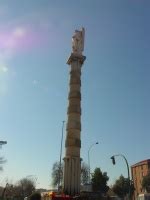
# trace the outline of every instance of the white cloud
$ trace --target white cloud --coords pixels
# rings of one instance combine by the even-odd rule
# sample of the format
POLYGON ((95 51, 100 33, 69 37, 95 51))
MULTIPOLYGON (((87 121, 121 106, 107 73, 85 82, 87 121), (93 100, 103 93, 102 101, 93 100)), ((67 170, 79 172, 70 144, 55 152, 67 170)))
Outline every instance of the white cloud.
POLYGON ((10 73, 8 73, 9 71, 9 67, 7 65, 8 61, 13 58, 14 54, 15 55, 18 43, 17 43, 20 38, 24 36, 26 30, 20 27, 17 27, 10 31, 9 34, 7 32, 0 35, 2 36, 0 42, 0 96, 3 96, 7 94, 8 90, 9 83, 10 73))
POLYGON ((8 72, 8 67, 4 65, 0 65, 0 71, 1 73, 5 73, 8 72))

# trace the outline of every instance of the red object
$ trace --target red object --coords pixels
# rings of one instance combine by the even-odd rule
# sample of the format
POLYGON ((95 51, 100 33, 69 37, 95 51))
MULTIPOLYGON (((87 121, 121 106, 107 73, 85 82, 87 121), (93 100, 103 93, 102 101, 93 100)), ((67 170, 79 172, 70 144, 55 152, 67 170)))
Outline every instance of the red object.
POLYGON ((65 194, 61 195, 62 196, 58 195, 52 196, 52 200, 72 200, 74 198, 68 195, 63 195, 65 194))

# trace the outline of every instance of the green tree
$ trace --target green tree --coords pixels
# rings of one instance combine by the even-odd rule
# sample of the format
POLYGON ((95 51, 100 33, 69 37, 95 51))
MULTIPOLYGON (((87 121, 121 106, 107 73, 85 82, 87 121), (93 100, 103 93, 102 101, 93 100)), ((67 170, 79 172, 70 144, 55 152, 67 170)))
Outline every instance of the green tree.
POLYGON ((111 186, 110 184, 109 189, 107 192, 107 196, 112 197, 110 196, 115 196, 116 195, 112 189, 112 184, 111 186))
POLYGON ((114 185, 113 185, 112 189, 116 195, 117 195, 122 198, 124 198, 130 191, 130 195, 132 194, 134 190, 134 186, 133 185, 128 178, 125 178, 122 174, 119 178, 119 179, 116 180, 114 185))
POLYGON ((41 194, 38 192, 34 192, 36 193, 32 193, 29 197, 29 200, 41 200, 41 194))
POLYGON ((93 191, 98 191, 102 193, 100 194, 106 194, 109 189, 109 186, 108 188, 107 183, 109 179, 109 177, 108 177, 106 172, 101 173, 103 172, 99 169, 101 168, 95 168, 94 172, 92 176, 92 180, 90 181, 92 181, 92 185, 93 191))
POLYGON ((142 184, 142 188, 146 190, 148 192, 150 192, 150 173, 147 174, 147 175, 143 177, 142 184))

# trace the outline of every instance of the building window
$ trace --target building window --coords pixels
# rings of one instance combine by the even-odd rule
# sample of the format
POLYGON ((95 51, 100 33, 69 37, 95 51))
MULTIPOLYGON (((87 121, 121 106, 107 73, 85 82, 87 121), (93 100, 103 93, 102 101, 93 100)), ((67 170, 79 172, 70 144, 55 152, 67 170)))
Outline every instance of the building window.
POLYGON ((134 174, 136 177, 136 170, 134 170, 134 174))
POLYGON ((143 165, 141 165, 141 170, 143 170, 143 165))

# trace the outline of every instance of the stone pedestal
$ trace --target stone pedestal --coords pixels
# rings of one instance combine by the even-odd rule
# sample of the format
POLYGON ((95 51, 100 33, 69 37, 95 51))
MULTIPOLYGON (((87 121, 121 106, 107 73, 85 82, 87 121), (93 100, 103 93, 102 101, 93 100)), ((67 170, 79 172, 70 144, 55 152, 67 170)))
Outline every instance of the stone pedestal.
POLYGON ((80 154, 81 142, 80 138, 81 128, 81 94, 80 90, 81 86, 81 68, 83 63, 86 58, 86 57, 80 54, 74 53, 72 53, 67 62, 67 64, 69 64, 71 68, 70 73, 70 85, 68 98, 69 102, 68 109, 67 113, 68 117, 66 129, 66 139, 65 143, 66 151, 64 161, 64 184, 63 188, 65 193, 71 195, 75 195, 80 193, 80 187, 81 165, 81 161, 80 154))

